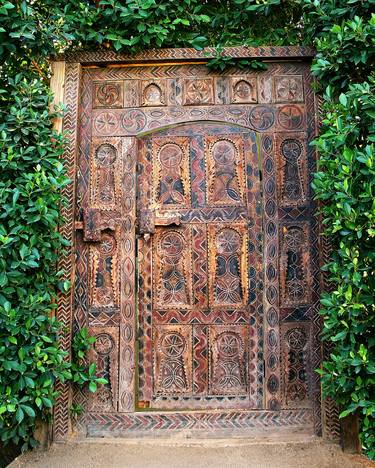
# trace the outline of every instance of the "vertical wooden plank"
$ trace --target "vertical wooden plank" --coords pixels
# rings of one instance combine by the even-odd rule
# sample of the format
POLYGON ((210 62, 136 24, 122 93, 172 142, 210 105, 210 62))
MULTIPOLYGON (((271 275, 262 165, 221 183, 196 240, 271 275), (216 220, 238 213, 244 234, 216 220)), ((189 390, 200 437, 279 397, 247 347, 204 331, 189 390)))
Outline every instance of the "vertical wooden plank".
POLYGON ((135 392, 134 384, 135 380, 135 275, 136 271, 135 262, 135 250, 136 246, 135 229, 136 205, 136 171, 137 143, 136 138, 132 137, 123 139, 123 144, 124 172, 122 181, 123 185, 122 220, 122 232, 120 238, 121 252, 120 279, 121 283, 120 304, 120 355, 119 378, 119 402, 118 407, 120 412, 134 412, 135 392))
MULTIPOLYGON (((50 112, 54 111, 55 106, 58 106, 64 103, 65 72, 65 61, 57 61, 51 63, 51 67, 52 75, 50 81, 50 88, 53 93, 53 100, 50 106, 50 112)), ((53 119, 53 129, 59 133, 63 132, 62 131, 63 125, 63 117, 61 116, 53 119)))

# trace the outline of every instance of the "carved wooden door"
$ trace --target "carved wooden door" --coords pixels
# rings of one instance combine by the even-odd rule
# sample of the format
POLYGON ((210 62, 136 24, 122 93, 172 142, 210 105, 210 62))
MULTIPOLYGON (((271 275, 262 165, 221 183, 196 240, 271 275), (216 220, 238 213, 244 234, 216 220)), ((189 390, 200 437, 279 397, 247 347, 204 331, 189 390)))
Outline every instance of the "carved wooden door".
MULTIPOLYGON (((68 64, 66 93, 77 114, 77 155, 74 214, 74 262, 73 333, 86 325, 97 340, 89 356, 107 382, 93 395, 74 389, 73 402, 86 408, 76 422, 77 428, 90 435, 127 435, 155 431, 195 430, 225 434, 272 426, 302 428, 320 425, 319 378, 314 372, 320 360, 318 235, 310 184, 316 156, 309 143, 315 134, 314 102, 309 63, 284 61, 270 63, 267 71, 245 73, 235 68, 216 74, 200 63, 82 67, 82 79, 78 88, 78 64, 68 64)), ((70 110, 65 122, 71 134, 69 158, 74 159, 74 112, 70 110)), ((59 307, 59 317, 69 325, 70 302, 65 298, 59 307)), ((277 60, 277 54, 301 54, 300 48, 262 51, 277 60)), ((66 426, 66 412, 63 408, 56 416, 56 427, 66 426)), ((248 54, 246 49, 228 49, 228 53, 248 54)), ((87 57, 86 63, 96 63, 87 57)))
POLYGON ((139 270, 139 405, 154 408, 258 408, 262 403, 257 396, 259 364, 257 338, 258 308, 261 303, 261 203, 256 134, 234 126, 201 122, 153 133, 141 139, 139 149, 138 210, 140 237, 138 245, 139 270))

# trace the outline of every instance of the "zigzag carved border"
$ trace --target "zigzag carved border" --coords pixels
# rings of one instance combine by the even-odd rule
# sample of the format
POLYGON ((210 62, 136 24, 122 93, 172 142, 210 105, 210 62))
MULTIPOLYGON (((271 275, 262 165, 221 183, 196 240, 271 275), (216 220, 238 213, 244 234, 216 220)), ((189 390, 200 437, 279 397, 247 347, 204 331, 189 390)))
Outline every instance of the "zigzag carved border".
MULTIPOLYGON (((86 51, 67 52, 64 56, 60 56, 58 60, 65 60, 68 62, 80 62, 81 64, 98 63, 137 62, 154 62, 166 60, 195 60, 202 59, 207 60, 217 56, 216 48, 208 47, 200 51, 190 48, 154 49, 146 50, 133 55, 127 54, 120 54, 110 50, 86 51)), ((274 47, 270 46, 264 47, 245 47, 226 47, 222 49, 222 55, 228 56, 234 58, 294 58, 292 59, 314 57, 315 55, 315 49, 311 47, 295 46, 274 47)))
MULTIPOLYGON (((80 63, 70 63, 66 65, 65 84, 65 94, 64 101, 67 109, 64 118, 63 129, 67 138, 67 144, 64 156, 64 161, 68 176, 72 182, 62 190, 62 195, 65 201, 61 208, 61 212, 64 219, 64 224, 60 227, 60 231, 63 236, 70 241, 70 246, 65 249, 60 258, 58 269, 64 271, 64 280, 72 280, 73 271, 74 237, 74 196, 75 194, 74 185, 76 165, 76 147, 78 116, 78 107, 79 87, 81 68, 80 63)), ((62 441, 67 438, 69 430, 69 410, 70 388, 68 384, 59 382, 56 389, 59 393, 54 410, 54 414, 53 437, 55 441, 62 441)), ((57 318, 63 325, 64 330, 59 337, 60 347, 70 355, 71 347, 72 309, 72 289, 71 294, 60 294, 58 303, 57 318)))

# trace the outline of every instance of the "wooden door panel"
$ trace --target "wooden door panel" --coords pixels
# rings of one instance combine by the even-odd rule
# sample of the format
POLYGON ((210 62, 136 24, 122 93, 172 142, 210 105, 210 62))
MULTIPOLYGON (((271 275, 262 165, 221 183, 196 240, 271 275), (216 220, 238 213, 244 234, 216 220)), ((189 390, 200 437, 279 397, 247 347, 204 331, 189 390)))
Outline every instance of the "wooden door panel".
POLYGON ((255 253, 255 245, 260 242, 261 217, 256 205, 260 201, 258 164, 255 139, 242 129, 230 127, 203 124, 168 130, 144 137, 140 144, 139 160, 138 207, 140 232, 147 237, 140 242, 139 276, 141 281, 139 290, 140 362, 139 395, 142 404, 156 408, 201 408, 205 404, 212 408, 256 407, 260 404, 250 397, 257 383, 250 385, 258 368, 256 355, 257 341, 252 324, 256 323, 255 290, 254 276, 261 275, 260 249, 255 253), (179 342, 182 350, 176 360, 164 350, 164 340, 179 342), (240 349, 225 359, 222 349, 224 341, 231 341, 240 349), (151 254, 145 257, 145 247, 151 254), (153 363, 152 369, 148 362, 151 358, 153 363), (149 286, 145 293, 145 281, 149 286))

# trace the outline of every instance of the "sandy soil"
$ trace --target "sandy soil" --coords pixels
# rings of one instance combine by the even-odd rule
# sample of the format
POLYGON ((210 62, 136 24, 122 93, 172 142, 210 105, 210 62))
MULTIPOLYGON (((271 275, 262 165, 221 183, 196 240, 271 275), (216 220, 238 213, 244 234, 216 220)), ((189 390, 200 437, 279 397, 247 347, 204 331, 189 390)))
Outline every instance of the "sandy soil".
POLYGON ((338 446, 318 440, 311 440, 305 443, 282 443, 276 442, 256 444, 238 440, 224 440, 187 442, 180 443, 159 440, 149 441, 140 440, 136 441, 124 440, 120 442, 116 440, 82 442, 54 445, 47 451, 39 451, 28 453, 18 458, 10 464, 8 468, 18 468, 22 467, 33 468, 109 468, 113 467, 128 468, 244 468, 300 468, 304 467, 319 468, 330 468, 337 467, 344 468, 375 467, 374 463, 361 456, 344 454, 338 446))

